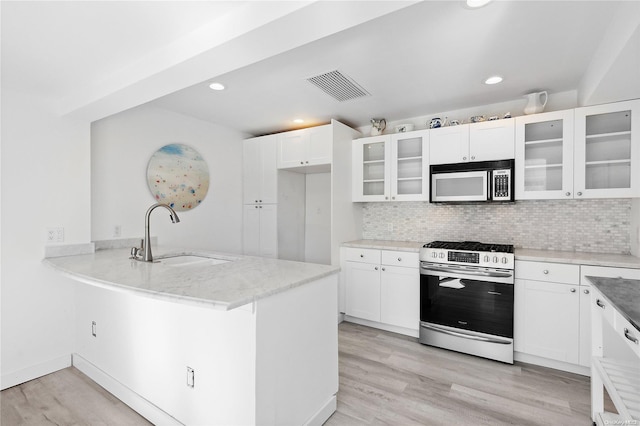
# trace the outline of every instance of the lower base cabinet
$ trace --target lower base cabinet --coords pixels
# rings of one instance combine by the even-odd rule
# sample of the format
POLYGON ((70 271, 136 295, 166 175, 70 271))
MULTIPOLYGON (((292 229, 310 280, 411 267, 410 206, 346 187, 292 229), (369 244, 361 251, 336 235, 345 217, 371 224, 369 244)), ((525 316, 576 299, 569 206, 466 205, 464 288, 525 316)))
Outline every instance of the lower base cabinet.
POLYGON ((514 348, 516 352, 587 368, 591 367, 591 285, 586 277, 591 276, 636 279, 640 279, 640 269, 605 267, 544 262, 515 261, 514 318, 514 348))
POLYGON ((345 314, 350 317, 370 321, 376 323, 417 331, 419 327, 419 268, 418 253, 380 250, 349 248, 343 248, 343 252, 345 275, 345 314))

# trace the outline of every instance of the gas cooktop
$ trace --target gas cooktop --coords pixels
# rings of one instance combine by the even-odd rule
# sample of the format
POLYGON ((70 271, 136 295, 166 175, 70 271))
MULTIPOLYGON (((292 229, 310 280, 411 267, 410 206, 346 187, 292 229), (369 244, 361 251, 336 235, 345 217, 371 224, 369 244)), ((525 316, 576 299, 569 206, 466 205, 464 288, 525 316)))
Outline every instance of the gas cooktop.
POLYGON ((458 250, 482 252, 512 253, 515 251, 513 245, 501 244, 489 244, 472 241, 457 242, 439 241, 435 241, 426 244, 422 247, 427 248, 432 248, 452 250, 458 250))

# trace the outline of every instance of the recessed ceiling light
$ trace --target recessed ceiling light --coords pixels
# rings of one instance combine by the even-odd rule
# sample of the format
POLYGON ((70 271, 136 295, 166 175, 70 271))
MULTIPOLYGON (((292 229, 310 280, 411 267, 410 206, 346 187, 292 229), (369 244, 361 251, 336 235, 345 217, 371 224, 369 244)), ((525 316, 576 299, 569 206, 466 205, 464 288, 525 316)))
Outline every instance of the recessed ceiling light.
POLYGON ((225 88, 225 87, 222 83, 216 82, 209 84, 210 89, 218 91, 224 90, 225 88))
POLYGON ((497 84, 503 81, 503 78, 500 76, 491 76, 484 81, 485 84, 490 85, 497 84))
POLYGON ((467 7, 472 8, 479 8, 484 6, 490 2, 492 0, 466 0, 466 3, 467 7))
POLYGON ((300 124, 304 123, 304 120, 302 119, 298 118, 296 119, 295 120, 294 118, 293 123, 300 124))

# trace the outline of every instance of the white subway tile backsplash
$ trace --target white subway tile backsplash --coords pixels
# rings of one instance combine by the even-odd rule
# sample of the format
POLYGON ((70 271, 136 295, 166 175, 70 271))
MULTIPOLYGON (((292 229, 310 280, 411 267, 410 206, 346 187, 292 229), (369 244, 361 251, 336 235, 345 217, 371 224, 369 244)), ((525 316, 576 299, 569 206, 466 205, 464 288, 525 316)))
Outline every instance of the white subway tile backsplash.
POLYGON ((371 239, 426 242, 436 240, 471 241, 512 244, 519 248, 623 254, 630 254, 631 199, 585 199, 581 200, 549 200, 521 201, 505 204, 432 204, 424 202, 370 203, 363 204, 363 239, 371 239))

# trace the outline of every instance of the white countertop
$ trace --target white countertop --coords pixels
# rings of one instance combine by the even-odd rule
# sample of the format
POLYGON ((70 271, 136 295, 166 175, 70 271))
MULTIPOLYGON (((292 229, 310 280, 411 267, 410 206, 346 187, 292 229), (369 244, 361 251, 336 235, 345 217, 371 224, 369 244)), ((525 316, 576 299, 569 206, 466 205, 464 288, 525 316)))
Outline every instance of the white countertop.
MULTIPOLYGON (((640 258, 631 255, 562 251, 516 248, 514 254, 516 260, 563 263, 572 264, 600 266, 617 267, 640 269, 640 258)), ((418 252, 424 243, 420 242, 397 241, 387 240, 357 240, 343 243, 343 247, 367 248, 385 250, 418 252)))
POLYGON ((44 259, 44 263, 72 278, 85 283, 115 290, 137 293, 145 296, 177 302, 224 310, 229 310, 338 272, 339 268, 333 266, 256 257, 201 251, 154 248, 154 261, 168 255, 198 255, 230 260, 231 262, 215 265, 170 266, 159 262, 151 263, 129 259, 129 249, 100 250, 90 254, 50 258, 44 259))

